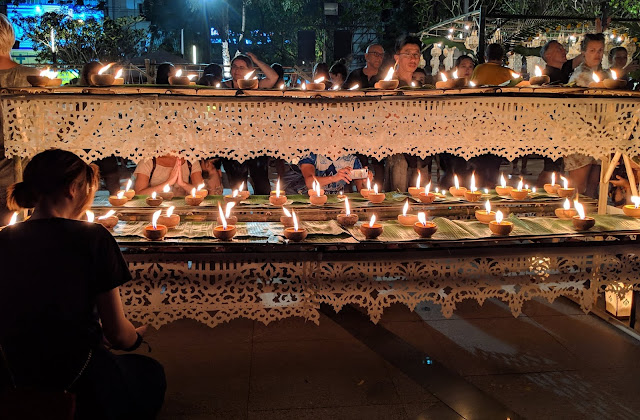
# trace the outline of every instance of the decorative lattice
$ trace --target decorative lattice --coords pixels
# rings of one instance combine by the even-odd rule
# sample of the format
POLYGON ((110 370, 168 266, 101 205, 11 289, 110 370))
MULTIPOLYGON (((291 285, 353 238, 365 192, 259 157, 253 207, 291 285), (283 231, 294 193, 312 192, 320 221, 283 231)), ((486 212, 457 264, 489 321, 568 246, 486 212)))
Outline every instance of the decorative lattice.
POLYGON ((266 154, 292 161, 310 152, 336 156, 357 151, 379 158, 398 153, 410 153, 423 157, 437 153, 448 152, 468 158, 489 152, 510 159, 533 153, 555 158, 575 153, 599 157, 618 151, 634 156, 640 155, 640 144, 637 140, 640 121, 640 102, 635 98, 574 95, 519 96, 467 95, 317 98, 275 97, 216 97, 161 95, 64 95, 1 96, 5 148, 8 155, 31 156, 46 148, 55 147, 71 150, 89 161, 115 154, 137 161, 146 156, 171 153, 193 160, 215 156, 223 156, 241 160, 266 154))

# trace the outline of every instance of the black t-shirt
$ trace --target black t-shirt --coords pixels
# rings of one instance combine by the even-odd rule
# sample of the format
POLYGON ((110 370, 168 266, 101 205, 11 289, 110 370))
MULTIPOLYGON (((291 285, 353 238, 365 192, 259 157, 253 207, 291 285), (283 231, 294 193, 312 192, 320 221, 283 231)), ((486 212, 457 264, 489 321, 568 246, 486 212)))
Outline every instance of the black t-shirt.
POLYGON ((547 65, 542 73, 550 77, 550 83, 556 83, 567 84, 573 71, 573 60, 567 60, 563 65, 561 69, 547 65))
POLYGON ((352 71, 348 76, 343 85, 343 89, 348 89, 358 84, 360 89, 368 88, 373 87, 377 81, 381 80, 380 72, 370 78, 363 72, 363 68, 359 68, 352 71))
POLYGON ((115 240, 103 226, 92 223, 59 218, 26 221, 6 228, 0 232, 0 340, 14 370, 26 369, 33 374, 34 366, 41 364, 40 369, 48 369, 52 372, 65 371, 83 364, 90 348, 96 348, 102 344, 102 333, 96 309, 96 296, 117 287, 131 279, 131 275, 115 240), (53 359, 58 366, 49 366, 53 359))

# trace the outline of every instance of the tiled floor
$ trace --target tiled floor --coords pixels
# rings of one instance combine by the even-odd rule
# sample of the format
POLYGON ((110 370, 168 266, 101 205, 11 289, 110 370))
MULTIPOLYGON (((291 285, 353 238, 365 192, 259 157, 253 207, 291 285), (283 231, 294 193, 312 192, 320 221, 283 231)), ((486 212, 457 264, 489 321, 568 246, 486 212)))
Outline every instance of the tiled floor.
POLYGON ((164 364, 169 383, 161 419, 517 419, 631 419, 640 417, 640 344, 597 318, 583 313, 571 302, 559 300, 553 304, 537 301, 528 303, 522 316, 514 318, 503 303, 488 300, 481 308, 476 302, 463 303, 451 319, 442 318, 437 306, 423 303, 413 313, 401 306, 391 306, 378 325, 372 324, 360 309, 348 307, 338 314, 324 307, 319 326, 299 319, 289 319, 266 326, 247 320, 238 320, 212 329, 192 321, 177 321, 149 334, 154 356, 164 364))

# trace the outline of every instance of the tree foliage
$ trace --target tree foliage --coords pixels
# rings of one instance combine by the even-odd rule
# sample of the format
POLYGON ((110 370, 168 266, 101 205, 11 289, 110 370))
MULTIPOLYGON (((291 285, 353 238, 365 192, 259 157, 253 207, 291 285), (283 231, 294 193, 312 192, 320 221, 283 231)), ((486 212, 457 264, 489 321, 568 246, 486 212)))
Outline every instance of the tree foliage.
POLYGON ((32 42, 34 49, 37 53, 37 59, 42 62, 49 62, 53 60, 53 53, 51 43, 51 33, 53 29, 55 37, 55 44, 57 60, 62 63, 78 65, 94 59, 109 61, 123 61, 141 54, 145 47, 146 31, 135 27, 143 18, 127 17, 115 19, 105 18, 102 22, 92 17, 85 20, 73 20, 63 8, 60 12, 49 12, 33 17, 20 17, 13 22, 24 31, 24 36, 32 42))

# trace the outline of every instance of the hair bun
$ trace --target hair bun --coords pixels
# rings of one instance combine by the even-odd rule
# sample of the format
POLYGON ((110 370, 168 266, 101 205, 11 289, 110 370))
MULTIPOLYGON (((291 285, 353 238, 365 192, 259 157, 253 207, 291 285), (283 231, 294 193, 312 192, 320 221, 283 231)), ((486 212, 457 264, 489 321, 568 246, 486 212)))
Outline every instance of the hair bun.
POLYGON ((10 210, 15 211, 22 209, 26 209, 35 207, 37 200, 37 194, 31 186, 24 182, 19 182, 10 186, 7 191, 7 205, 10 210))

